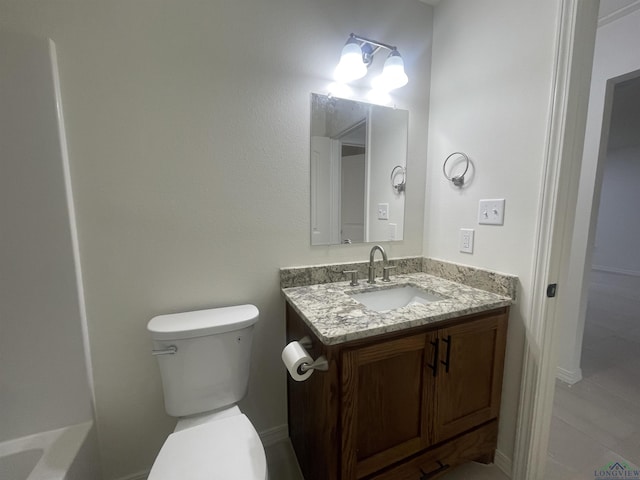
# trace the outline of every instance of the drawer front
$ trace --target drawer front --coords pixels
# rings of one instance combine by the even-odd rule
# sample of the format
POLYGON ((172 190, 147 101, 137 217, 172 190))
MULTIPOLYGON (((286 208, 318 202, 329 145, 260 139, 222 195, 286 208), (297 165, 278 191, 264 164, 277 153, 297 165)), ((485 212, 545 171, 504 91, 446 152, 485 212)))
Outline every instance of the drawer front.
POLYGON ((497 444, 497 421, 492 421, 475 430, 467 433, 440 446, 430 449, 423 453, 413 457, 391 469, 370 476, 365 480, 433 480, 449 472, 458 465, 475 460, 480 460, 484 462, 492 458, 497 444))

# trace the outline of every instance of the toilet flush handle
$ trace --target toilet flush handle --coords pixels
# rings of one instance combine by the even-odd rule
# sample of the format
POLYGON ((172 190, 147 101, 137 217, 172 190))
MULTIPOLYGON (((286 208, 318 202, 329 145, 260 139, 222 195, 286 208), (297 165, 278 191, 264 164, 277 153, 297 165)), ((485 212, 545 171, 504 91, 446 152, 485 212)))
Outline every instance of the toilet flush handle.
POLYGON ((152 355, 156 356, 159 355, 172 355, 177 353, 177 348, 174 344, 164 349, 156 349, 152 350, 152 355))

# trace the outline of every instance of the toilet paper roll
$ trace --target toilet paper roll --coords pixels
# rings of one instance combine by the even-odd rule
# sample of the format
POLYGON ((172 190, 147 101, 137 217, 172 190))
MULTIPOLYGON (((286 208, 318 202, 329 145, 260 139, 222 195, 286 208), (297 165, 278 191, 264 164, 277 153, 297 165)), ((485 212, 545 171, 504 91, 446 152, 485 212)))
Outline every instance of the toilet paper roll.
POLYGON ((294 341, 286 345, 282 352, 282 360, 288 370, 291 377, 296 381, 303 381, 309 378, 313 372, 313 370, 309 370, 303 373, 299 368, 302 364, 311 364, 313 361, 309 354, 299 342, 294 341))

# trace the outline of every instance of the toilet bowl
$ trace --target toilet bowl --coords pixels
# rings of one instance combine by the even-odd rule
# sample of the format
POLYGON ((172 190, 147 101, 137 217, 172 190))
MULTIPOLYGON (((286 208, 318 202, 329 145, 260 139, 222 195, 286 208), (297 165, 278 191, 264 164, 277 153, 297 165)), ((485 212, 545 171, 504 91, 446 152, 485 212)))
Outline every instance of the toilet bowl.
POLYGON ((185 480, 189 479, 224 480, 268 480, 266 461, 262 444, 258 435, 248 418, 238 410, 234 415, 193 425, 182 429, 178 428, 168 437, 154 463, 147 480, 185 480))
POLYGON ((153 341, 153 352, 157 357, 161 372, 166 412, 179 418, 174 432, 167 438, 152 467, 148 480, 268 480, 268 475, 264 448, 253 425, 235 403, 245 395, 247 389, 253 328, 258 319, 258 309, 252 305, 237 306, 158 316, 152 319, 147 326, 153 341))

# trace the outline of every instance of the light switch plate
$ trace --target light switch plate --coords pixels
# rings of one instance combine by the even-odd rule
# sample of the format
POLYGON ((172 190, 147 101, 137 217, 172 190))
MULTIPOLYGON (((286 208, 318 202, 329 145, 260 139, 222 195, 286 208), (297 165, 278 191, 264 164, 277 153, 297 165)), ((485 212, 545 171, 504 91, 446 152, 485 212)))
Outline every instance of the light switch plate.
POLYGON ((474 235, 474 230, 470 229, 462 228, 460 232, 459 244, 460 252, 467 253, 473 253, 474 235))
POLYGON ((484 199, 479 201, 478 222, 479 224, 498 225, 503 225, 504 223, 505 199, 484 199))

